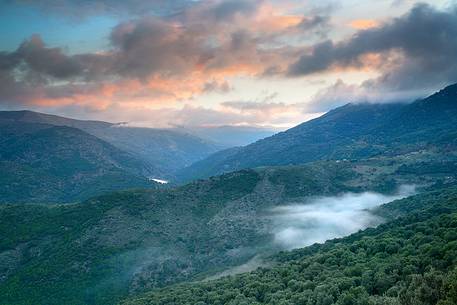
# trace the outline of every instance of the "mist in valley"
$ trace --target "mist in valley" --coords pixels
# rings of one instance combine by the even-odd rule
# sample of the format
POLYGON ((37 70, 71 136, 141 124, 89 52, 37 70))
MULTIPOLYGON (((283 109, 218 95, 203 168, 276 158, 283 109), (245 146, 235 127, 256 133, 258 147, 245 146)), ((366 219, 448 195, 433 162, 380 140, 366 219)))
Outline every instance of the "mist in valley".
POLYGON ((336 196, 323 196, 311 198, 303 202, 283 205, 267 211, 266 222, 270 224, 271 243, 263 246, 253 258, 240 266, 233 267, 209 277, 205 280, 213 280, 224 276, 242 273, 254 270, 262 266, 264 267, 270 265, 268 257, 280 250, 290 250, 305 247, 317 243, 322 243, 328 240, 346 236, 369 227, 374 227, 384 222, 382 218, 373 213, 373 209, 392 201, 410 196, 416 193, 414 185, 402 185, 393 195, 388 195, 372 192, 353 193, 349 192, 336 196))
POLYGON ((303 247, 316 243, 321 243, 330 239, 346 236, 365 228, 376 226, 383 222, 381 218, 372 213, 372 209, 389 202, 399 199, 407 197, 415 193, 415 187, 410 185, 403 185, 394 195, 386 195, 374 192, 352 193, 345 193, 338 196, 320 197, 311 199, 306 202, 293 204, 277 207, 271 210, 272 225, 274 238, 274 243, 280 247, 287 250, 303 247))

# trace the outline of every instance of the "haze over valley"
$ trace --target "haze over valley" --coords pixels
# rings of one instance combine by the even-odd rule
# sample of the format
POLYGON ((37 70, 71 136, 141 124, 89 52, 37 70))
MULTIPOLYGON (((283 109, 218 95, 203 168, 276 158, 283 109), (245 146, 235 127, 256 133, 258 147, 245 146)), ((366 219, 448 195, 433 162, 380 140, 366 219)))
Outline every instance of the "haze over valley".
POLYGON ((315 198, 301 204, 283 205, 271 209, 273 225, 274 241, 286 249, 295 249, 311 245, 315 243, 322 243, 328 240, 349 235, 362 229, 379 225, 383 222, 382 218, 373 213, 373 209, 389 202, 407 197, 414 194, 414 186, 402 185, 398 191, 391 195, 385 195, 373 192, 351 193, 344 193, 338 196, 322 197, 315 198))

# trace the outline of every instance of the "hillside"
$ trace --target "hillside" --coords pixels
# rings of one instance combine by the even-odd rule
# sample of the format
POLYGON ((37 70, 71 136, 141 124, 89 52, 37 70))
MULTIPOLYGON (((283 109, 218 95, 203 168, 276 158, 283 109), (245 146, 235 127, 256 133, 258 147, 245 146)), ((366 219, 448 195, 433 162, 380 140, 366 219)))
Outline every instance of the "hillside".
POLYGON ((28 202, 51 203, 73 202, 86 199, 92 196, 115 190, 140 187, 144 188, 153 187, 152 183, 142 176, 150 170, 141 161, 103 141, 78 129, 67 127, 22 122, 16 123, 0 124, 0 192, 0 203, 28 202))
POLYGON ((402 184, 419 184, 423 190, 456 183, 457 173, 451 166, 457 163, 455 154, 439 160, 436 155, 424 154, 413 158, 383 159, 337 162, 320 162, 299 166, 274 167, 245 170, 199 181, 173 189, 124 191, 94 198, 79 204, 61 206, 25 205, 8 205, 0 208, 0 233, 3 238, 0 245, 0 293, 3 297, 0 304, 113 304, 121 298, 138 293, 148 288, 161 287, 185 281, 201 279, 249 261, 258 255, 267 256, 281 249, 274 241, 276 235, 270 209, 308 200, 317 196, 334 196, 349 192, 358 193, 370 190, 390 195, 402 184))
POLYGON ((148 164, 149 171, 148 176, 167 178, 172 177, 174 172, 179 169, 189 165, 219 150, 223 147, 212 142, 192 135, 187 132, 170 129, 161 129, 126 127, 121 124, 117 124, 99 121, 87 121, 71 119, 63 117, 28 111, 0 111, 0 122, 7 124, 16 122, 35 123, 39 123, 57 126, 66 126, 80 129, 105 141, 120 149, 133 155, 137 158, 148 164))
POLYGON ((453 188, 416 196, 387 204, 380 209, 381 214, 400 208, 403 216, 373 229, 368 229, 341 239, 330 240, 323 244, 318 244, 291 252, 279 254, 275 258, 277 265, 270 268, 261 268, 254 272, 203 283, 190 283, 153 291, 121 303, 125 305, 149 305, 234 304, 285 304, 290 305, 301 304, 376 305, 381 304, 414 305, 449 305, 457 303, 457 244, 455 240, 457 233, 457 190, 453 188))
POLYGON ((445 148, 449 145, 455 145, 455 136, 457 132, 457 85, 451 85, 425 99, 416 101, 410 104, 349 104, 333 110, 318 118, 304 123, 286 131, 238 149, 216 154, 194 164, 178 172, 178 177, 183 181, 215 175, 240 169, 262 166, 300 164, 320 160, 356 159, 365 158, 381 155, 397 155, 426 149, 430 146, 445 148))

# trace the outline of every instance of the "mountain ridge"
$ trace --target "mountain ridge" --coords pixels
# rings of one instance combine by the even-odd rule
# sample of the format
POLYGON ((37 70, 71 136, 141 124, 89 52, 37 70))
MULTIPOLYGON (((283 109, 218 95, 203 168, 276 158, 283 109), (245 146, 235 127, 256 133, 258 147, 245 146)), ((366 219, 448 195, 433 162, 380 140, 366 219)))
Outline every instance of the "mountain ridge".
POLYGON ((348 104, 330 111, 318 118, 311 120, 285 131, 240 148, 236 151, 220 152, 179 171, 176 175, 183 181, 201 178, 250 167, 295 164, 300 164, 318 160, 337 159, 365 158, 388 152, 395 153, 395 149, 409 151, 422 149, 427 142, 435 141, 440 134, 448 134, 453 131, 457 132, 457 102, 457 84, 451 85, 428 97, 408 104, 402 103, 374 104, 365 103, 359 104, 348 104))
POLYGON ((57 126, 39 123, 0 123, 0 165, 2 172, 0 187, 0 203, 29 202, 54 203, 59 202, 71 202, 89 198, 94 195, 123 188, 154 187, 154 183, 150 182, 144 177, 144 173, 149 171, 141 161, 96 137, 76 128, 64 126, 57 126))
POLYGON ((101 121, 72 119, 60 116, 47 114, 26 110, 19 111, 0 111, 0 122, 9 123, 17 122, 40 123, 48 124, 58 126, 67 126, 77 128, 84 131, 105 141, 124 151, 128 152, 148 164, 148 167, 152 169, 147 175, 156 178, 163 178, 170 179, 175 171, 207 156, 221 149, 219 145, 186 132, 169 129, 159 129, 136 127, 127 127, 122 125, 122 123, 112 123, 101 121))

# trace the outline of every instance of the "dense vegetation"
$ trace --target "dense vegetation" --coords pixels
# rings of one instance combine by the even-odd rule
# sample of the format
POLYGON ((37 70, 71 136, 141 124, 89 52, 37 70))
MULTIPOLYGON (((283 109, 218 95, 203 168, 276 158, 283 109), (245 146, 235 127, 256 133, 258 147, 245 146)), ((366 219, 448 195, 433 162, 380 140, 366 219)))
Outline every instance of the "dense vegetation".
POLYGON ((368 229, 345 238, 328 241, 324 244, 313 246, 287 253, 282 253, 275 258, 279 265, 271 268, 261 268, 251 273, 223 278, 215 281, 180 285, 151 292, 123 303, 125 305, 142 305, 146 304, 163 305, 180 304, 248 305, 262 304, 301 305, 342 304, 379 305, 449 305, 457 303, 457 188, 413 197, 389 204, 380 209, 379 213, 390 216, 393 211, 401 211, 403 216, 373 229, 368 229))
POLYGON ((92 196, 115 190, 139 187, 147 188, 155 186, 142 175, 147 169, 143 163, 130 155, 95 137, 75 128, 31 123, 0 123, 0 203, 29 202, 50 203, 61 202, 72 202, 86 199, 92 196))
MULTIPOLYGON (((178 188, 158 190, 142 190, 119 192, 94 198, 80 204, 53 206, 23 205, 8 205, 0 208, 0 235, 5 236, 0 242, 0 294, 4 296, 2 304, 62 304, 63 299, 69 304, 113 304, 120 298, 130 294, 135 294, 147 288, 160 287, 183 281, 200 279, 229 267, 242 264, 258 254, 271 254, 278 249, 272 248, 269 218, 260 216, 269 208, 319 195, 333 195, 349 191, 357 192, 368 190, 391 192, 400 184, 408 182, 433 186, 452 183, 455 179, 455 173, 447 180, 449 173, 434 172, 420 177, 408 173, 403 175, 394 171, 402 164, 410 164, 405 160, 396 161, 367 160, 356 162, 321 162, 299 166, 245 170, 195 182, 178 188)), ((421 161, 427 164, 427 158, 423 157, 421 161)))
POLYGON ((210 176, 241 169, 261 166, 294 165, 318 160, 357 159, 379 156, 394 156, 412 152, 417 152, 432 147, 441 149, 443 154, 451 146, 456 147, 457 121, 457 84, 445 88, 425 99, 409 104, 349 104, 333 110, 318 118, 301 124, 286 131, 238 149, 234 149, 219 152, 180 171, 177 175, 183 181, 210 176))
POLYGON ((272 235, 266 228, 268 220, 256 217, 260 211, 280 203, 286 198, 321 194, 333 194, 353 188, 344 185, 354 174, 345 165, 329 164, 326 172, 320 167, 305 167, 294 174, 293 186, 298 186, 300 193, 288 194, 291 186, 283 187, 292 182, 287 180, 287 169, 253 171, 248 170, 213 178, 207 181, 199 181, 176 189, 126 191, 98 197, 80 204, 59 206, 7 205, 0 209, 0 234, 5 237, 0 240, 0 261, 4 262, 0 268, 0 294, 4 296, 2 304, 62 304, 62 300, 72 304, 107 304, 129 293, 134 293, 148 287, 162 286, 196 277, 210 271, 215 272, 228 266, 241 264, 265 249, 272 235), (332 185, 330 181, 342 180, 332 185))

